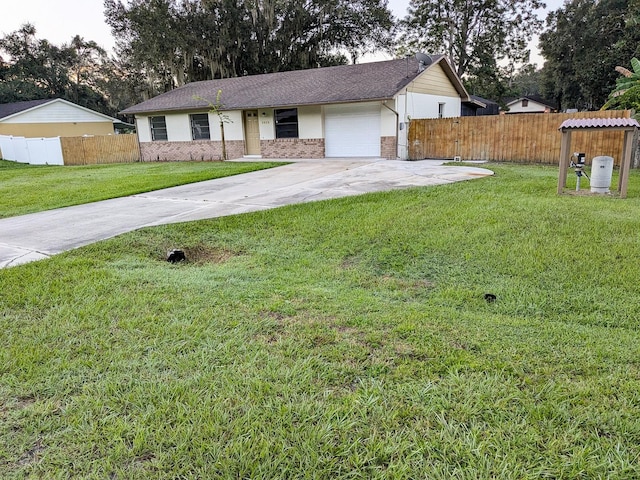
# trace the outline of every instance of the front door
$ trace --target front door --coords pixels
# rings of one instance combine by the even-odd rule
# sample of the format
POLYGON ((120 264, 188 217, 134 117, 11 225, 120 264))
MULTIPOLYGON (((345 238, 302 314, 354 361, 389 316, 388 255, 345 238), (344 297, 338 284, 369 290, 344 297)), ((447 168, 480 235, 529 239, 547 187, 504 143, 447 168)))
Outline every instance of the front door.
POLYGON ((245 139, 246 153, 248 155, 261 155, 260 141, 259 124, 258 110, 252 110, 250 111, 245 111, 244 114, 245 139))

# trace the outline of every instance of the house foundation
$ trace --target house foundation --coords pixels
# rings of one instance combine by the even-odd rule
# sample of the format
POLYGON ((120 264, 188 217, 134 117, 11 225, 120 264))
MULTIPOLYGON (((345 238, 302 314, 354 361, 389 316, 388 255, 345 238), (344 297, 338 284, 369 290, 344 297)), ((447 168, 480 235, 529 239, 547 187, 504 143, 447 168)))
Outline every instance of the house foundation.
MULTIPOLYGON (((150 162, 155 161, 218 161, 222 160, 222 142, 218 141, 213 141, 202 140, 198 141, 184 141, 174 142, 166 141, 140 142, 141 156, 142 161, 150 162)), ((228 159, 238 158, 244 156, 244 141, 237 141, 231 140, 225 142, 228 159)))
MULTIPOLYGON (((216 141, 198 140, 200 141, 157 141, 140 143, 141 161, 145 162, 164 161, 222 161, 222 142, 216 141)), ((260 140, 261 158, 266 159, 298 159, 302 158, 313 159, 325 158, 325 139, 274 139, 274 140, 260 140)), ((226 140, 227 159, 242 158, 246 153, 244 140, 226 140)), ((381 157, 388 159, 397 159, 396 144, 396 137, 381 137, 381 157)))
POLYGON ((262 158, 283 158, 287 159, 302 158, 324 158, 325 154, 325 143, 324 139, 302 139, 293 138, 289 139, 260 140, 262 158))
POLYGON ((391 159, 395 160, 398 156, 397 147, 397 137, 393 136, 382 136, 381 139, 381 157, 385 159, 391 159))

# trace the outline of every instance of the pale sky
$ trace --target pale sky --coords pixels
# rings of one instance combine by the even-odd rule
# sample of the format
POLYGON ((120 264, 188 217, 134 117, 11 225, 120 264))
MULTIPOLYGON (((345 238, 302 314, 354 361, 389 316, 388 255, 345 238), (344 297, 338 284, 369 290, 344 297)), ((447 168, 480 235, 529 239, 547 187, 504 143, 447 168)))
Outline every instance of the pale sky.
MULTIPOLYGON (((37 38, 46 39, 57 46, 69 42, 75 35, 79 35, 88 41, 93 40, 107 50, 112 50, 114 46, 114 40, 111 34, 110 28, 104 21, 104 15, 103 0, 18 0, 9 8, 4 8, 0 17, 0 35, 5 35, 16 30, 24 23, 31 23, 35 25, 37 38)), ((404 17, 410 0, 389 0, 388 4, 396 17, 404 17)), ((564 0, 547 0, 548 10, 554 10, 562 6, 564 0)), ((532 61, 541 66, 542 62, 539 56, 534 55, 532 61)), ((544 18, 546 11, 540 11, 539 16, 544 18)), ((534 50, 537 39, 531 44, 534 50)))

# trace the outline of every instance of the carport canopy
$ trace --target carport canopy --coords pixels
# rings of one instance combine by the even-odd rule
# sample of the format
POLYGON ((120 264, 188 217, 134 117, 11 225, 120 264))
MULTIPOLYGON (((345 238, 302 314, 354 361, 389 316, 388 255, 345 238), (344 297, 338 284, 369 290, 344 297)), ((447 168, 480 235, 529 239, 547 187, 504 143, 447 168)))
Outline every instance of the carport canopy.
POLYGON ((559 128, 562 134, 559 168, 558 188, 557 193, 562 194, 566 185, 571 149, 571 133, 575 130, 598 131, 606 130, 609 131, 625 131, 624 138, 623 154, 620 165, 620 172, 618 186, 618 191, 621 198, 625 198, 627 194, 627 187, 630 167, 634 146, 634 142, 640 125, 635 119, 629 118, 592 118, 590 119, 573 119, 565 120, 559 128))

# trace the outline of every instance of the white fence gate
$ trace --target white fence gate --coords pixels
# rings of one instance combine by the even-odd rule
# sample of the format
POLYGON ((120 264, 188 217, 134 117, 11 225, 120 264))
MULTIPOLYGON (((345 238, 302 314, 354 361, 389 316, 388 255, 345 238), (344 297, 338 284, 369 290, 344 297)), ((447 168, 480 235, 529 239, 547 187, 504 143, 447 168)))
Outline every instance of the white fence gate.
POLYGON ((35 165, 64 165, 61 143, 60 137, 48 138, 30 138, 0 135, 0 158, 6 160, 35 165))

